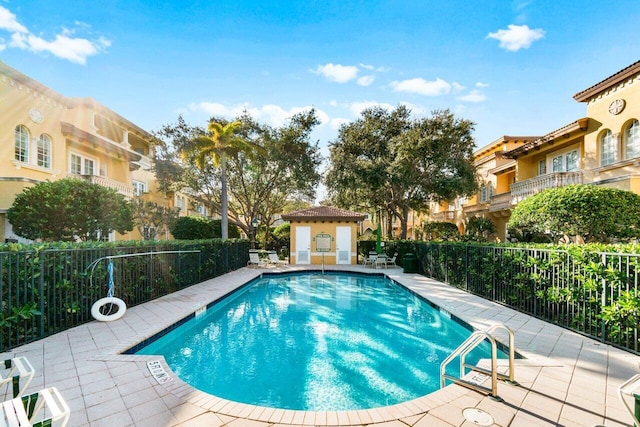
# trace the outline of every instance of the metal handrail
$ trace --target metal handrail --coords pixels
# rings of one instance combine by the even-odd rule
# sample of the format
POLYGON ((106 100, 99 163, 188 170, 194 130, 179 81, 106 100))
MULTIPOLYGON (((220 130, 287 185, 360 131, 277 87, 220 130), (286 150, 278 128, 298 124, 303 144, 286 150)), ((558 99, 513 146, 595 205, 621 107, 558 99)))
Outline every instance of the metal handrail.
POLYGON ((493 397, 497 397, 497 379, 499 378, 510 382, 515 383, 515 334, 512 329, 504 325, 499 324, 491 327, 485 331, 478 331, 474 332, 455 350, 443 361, 440 367, 440 384, 443 388, 447 379, 453 382, 475 390, 487 392, 493 397), (509 371, 508 375, 502 374, 497 372, 497 346, 495 338, 492 333, 498 329, 503 329, 507 331, 509 338, 509 371), (487 338, 491 345, 491 369, 489 370, 472 365, 468 365, 465 361, 467 354, 471 352, 474 348, 481 344, 487 338), (489 388, 461 379, 465 374, 465 368, 468 368, 491 376, 491 387, 489 388), (446 374, 446 368, 449 363, 458 356, 460 357, 460 378, 446 374))
POLYGON ((446 379, 448 379, 455 383, 483 392, 488 392, 492 397, 497 397, 497 347, 495 339, 492 335, 487 332, 481 331, 476 331, 442 362, 440 369, 441 387, 444 387, 446 379), (491 347, 491 387, 489 388, 446 374, 446 366, 457 356, 461 356, 460 373, 460 377, 464 376, 464 359, 466 355, 486 339, 490 340, 491 347))
POLYGON ((509 344, 508 342, 509 360, 509 372, 508 376, 503 374, 498 373, 498 376, 503 379, 505 379, 512 383, 515 383, 515 333, 512 329, 505 325, 500 324, 496 324, 488 329, 487 332, 491 333, 498 329, 504 329, 508 334, 509 344))

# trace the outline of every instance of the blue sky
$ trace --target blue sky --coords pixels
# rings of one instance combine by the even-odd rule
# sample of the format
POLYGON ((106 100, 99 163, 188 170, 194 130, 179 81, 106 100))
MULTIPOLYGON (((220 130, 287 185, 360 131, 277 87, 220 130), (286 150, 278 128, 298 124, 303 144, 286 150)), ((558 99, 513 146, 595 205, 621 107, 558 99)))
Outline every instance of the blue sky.
POLYGON ((189 124, 204 125, 211 115, 233 117, 246 108, 257 120, 278 126, 295 112, 314 106, 323 122, 314 135, 324 149, 336 136, 339 125, 357 118, 362 108, 378 104, 387 106, 408 105, 416 116, 429 115, 433 110, 448 108, 460 117, 475 121, 477 148, 505 135, 542 135, 586 115, 586 106, 573 100, 571 96, 640 59, 640 4, 637 0, 599 1, 522 0, 518 1, 459 0, 373 1, 324 0, 290 1, 235 1, 103 0, 99 2, 80 0, 0 0, 0 60, 66 96, 91 97, 151 132, 183 115, 189 124))

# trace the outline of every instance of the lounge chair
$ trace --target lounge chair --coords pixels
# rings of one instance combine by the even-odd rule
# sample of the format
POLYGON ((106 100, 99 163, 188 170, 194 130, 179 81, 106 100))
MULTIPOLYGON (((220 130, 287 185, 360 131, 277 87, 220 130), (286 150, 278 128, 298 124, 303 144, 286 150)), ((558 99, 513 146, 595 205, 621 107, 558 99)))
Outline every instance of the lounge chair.
POLYGON ((13 389, 12 392, 12 397, 15 398, 22 395, 34 377, 35 370, 34 369, 26 357, 19 357, 11 359, 6 359, 2 364, 0 371, 0 386, 2 387, 11 385, 13 389))
POLYGON ((259 256, 258 252, 249 252, 249 260, 247 264, 248 267, 267 267, 267 262, 260 259, 259 256))
POLYGON ((287 265, 289 263, 285 260, 280 260, 276 252, 269 252, 268 255, 268 264, 271 264, 275 266, 283 265, 287 265))
POLYGON ((49 427, 47 426, 65 427, 68 422, 70 414, 70 410, 63 398, 55 387, 51 387, 32 394, 22 396, 3 402, 0 406, 0 425, 12 427, 49 427))

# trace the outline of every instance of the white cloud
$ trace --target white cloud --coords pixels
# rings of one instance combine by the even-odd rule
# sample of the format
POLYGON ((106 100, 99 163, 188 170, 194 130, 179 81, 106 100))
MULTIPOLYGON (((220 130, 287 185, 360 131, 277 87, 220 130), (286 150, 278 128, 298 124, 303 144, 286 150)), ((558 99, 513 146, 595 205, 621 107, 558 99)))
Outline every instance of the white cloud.
POLYGON ((342 125, 346 124, 351 122, 351 120, 344 118, 334 118, 329 121, 329 125, 332 130, 339 130, 342 125))
MULTIPOLYGON (((274 127, 281 127, 295 114, 315 108, 310 106, 300 107, 294 107, 288 110, 274 104, 267 104, 260 107, 253 107, 247 104, 225 105, 220 103, 204 102, 194 103, 189 105, 189 110, 193 112, 205 113, 209 116, 217 116, 232 119, 237 117, 245 111, 253 118, 259 121, 262 121, 274 127)), ((316 108, 316 114, 322 125, 330 121, 329 116, 323 111, 316 108)))
POLYGON ((480 88, 485 88, 489 86, 489 84, 481 82, 476 82, 475 85, 475 87, 480 88))
POLYGON ((371 75, 366 75, 368 76, 363 76, 357 79, 357 84, 361 86, 365 86, 365 87, 370 85, 374 82, 375 78, 375 76, 371 75))
MULTIPOLYGON (((98 54, 111 45, 111 41, 101 36, 96 42, 85 38, 73 37, 74 30, 63 29, 61 34, 56 35, 52 41, 48 41, 31 33, 26 27, 18 23, 16 17, 8 10, 0 5, 0 30, 5 30, 11 33, 11 40, 7 45, 0 42, 0 51, 8 46, 37 53, 50 53, 59 58, 72 62, 84 65, 88 57, 98 54)), ((75 23, 82 27, 88 27, 87 24, 79 23, 75 23)))
POLYGON ((523 48, 529 48, 533 42, 544 37, 545 31, 541 29, 531 29, 526 25, 520 25, 509 24, 507 30, 501 29, 494 33, 489 33, 486 38, 492 38, 500 41, 500 47, 509 51, 515 52, 523 48))
POLYGON ((482 93, 478 90, 471 90, 468 94, 461 96, 457 98, 459 100, 468 102, 477 103, 485 101, 487 99, 486 95, 482 93))
POLYGON ((359 71, 358 67, 354 66, 344 66, 346 65, 328 63, 324 65, 318 66, 314 72, 319 75, 321 75, 328 80, 333 81, 339 83, 345 83, 356 78, 359 71))
POLYGON ((456 93, 460 92, 466 88, 466 87, 456 82, 452 82, 451 85, 453 89, 453 92, 456 93))
POLYGON ((438 96, 448 94, 451 89, 451 84, 439 78, 434 81, 427 81, 421 78, 412 79, 401 81, 393 81, 391 84, 392 89, 399 92, 404 92, 413 93, 425 96, 438 96))
POLYGON ((1 6, 0 7, 0 29, 2 29, 13 33, 16 32, 21 33, 25 33, 29 31, 17 21, 16 16, 7 9, 1 6))

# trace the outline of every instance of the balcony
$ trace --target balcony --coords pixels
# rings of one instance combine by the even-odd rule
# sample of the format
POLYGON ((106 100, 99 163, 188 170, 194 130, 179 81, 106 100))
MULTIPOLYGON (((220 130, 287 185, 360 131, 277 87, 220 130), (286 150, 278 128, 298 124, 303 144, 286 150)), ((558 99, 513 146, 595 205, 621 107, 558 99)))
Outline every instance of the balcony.
POLYGON ((115 189, 119 193, 129 199, 132 199, 134 195, 134 190, 133 185, 130 185, 104 177, 95 175, 80 175, 79 177, 92 183, 100 185, 104 187, 115 189))
POLYGON ((468 204, 463 206, 462 209, 463 213, 468 216, 469 215, 487 211, 488 207, 489 206, 485 203, 477 203, 473 204, 468 204))
POLYGON ((455 211, 443 211, 445 212, 440 212, 432 214, 431 216, 434 222, 441 222, 450 221, 454 220, 456 215, 455 211))
POLYGON ((527 197, 549 188, 556 188, 574 184, 582 184, 583 179, 582 172, 578 171, 576 172, 559 172, 541 175, 531 179, 520 182, 517 182, 511 185, 511 204, 515 205, 522 200, 527 197))
POLYGON ((512 192, 507 192, 505 193, 497 194, 492 196, 491 198, 489 210, 490 212, 494 212, 511 209, 512 205, 512 192))

